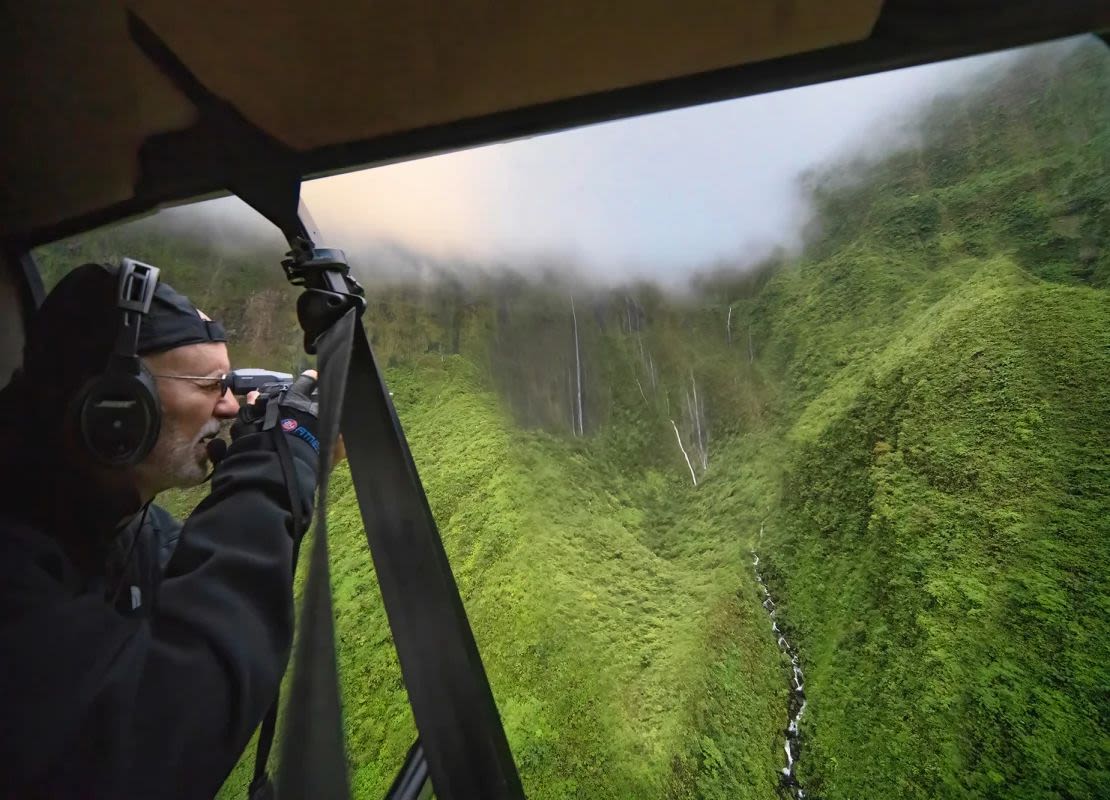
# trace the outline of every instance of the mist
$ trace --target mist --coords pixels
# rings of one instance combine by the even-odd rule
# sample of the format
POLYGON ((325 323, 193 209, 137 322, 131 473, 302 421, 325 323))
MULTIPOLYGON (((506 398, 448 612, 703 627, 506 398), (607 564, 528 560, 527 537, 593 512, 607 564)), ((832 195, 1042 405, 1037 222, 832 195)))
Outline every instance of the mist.
MULTIPOLYGON (((667 112, 477 148, 306 182, 302 194, 328 245, 345 249, 358 272, 374 279, 426 280, 447 271, 463 276, 507 270, 527 274, 553 270, 571 279, 604 286, 639 279, 678 287, 696 272, 725 268, 742 269, 776 251, 797 251, 810 213, 805 177, 837 161, 874 161, 893 149, 914 146, 914 114, 939 95, 963 92, 998 75, 1020 51, 1009 51, 667 112)), ((213 237, 219 246, 284 249, 279 233, 236 198, 224 198, 160 212, 157 221, 176 229, 213 237)), ((1066 52, 1071 41, 1040 46, 1066 52)))

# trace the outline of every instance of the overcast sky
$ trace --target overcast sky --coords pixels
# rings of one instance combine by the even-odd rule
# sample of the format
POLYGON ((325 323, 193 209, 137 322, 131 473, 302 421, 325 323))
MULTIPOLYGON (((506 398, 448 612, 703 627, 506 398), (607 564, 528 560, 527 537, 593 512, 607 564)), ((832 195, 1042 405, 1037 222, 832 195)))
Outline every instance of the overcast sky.
MULTIPOLYGON (((904 134, 902 121, 910 110, 942 92, 957 90, 1001 67, 1011 54, 994 54, 657 114, 495 145, 318 180, 304 186, 304 197, 329 245, 356 253, 372 242, 387 241, 435 258, 458 258, 524 267, 539 257, 567 259, 601 277, 674 277, 719 259, 750 261, 777 243, 794 243, 807 211, 796 181, 801 172, 851 151, 880 152, 904 134)), ((203 204, 225 220, 242 220, 233 207, 237 199, 203 204)))

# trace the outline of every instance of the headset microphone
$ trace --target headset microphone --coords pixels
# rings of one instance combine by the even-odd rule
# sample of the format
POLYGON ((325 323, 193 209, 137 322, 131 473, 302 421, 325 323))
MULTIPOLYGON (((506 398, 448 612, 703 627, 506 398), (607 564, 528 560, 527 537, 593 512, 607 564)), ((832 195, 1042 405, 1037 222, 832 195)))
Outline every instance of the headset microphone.
POLYGON ((220 438, 213 438, 207 442, 206 447, 207 455, 213 466, 217 465, 226 455, 228 447, 227 442, 220 438))

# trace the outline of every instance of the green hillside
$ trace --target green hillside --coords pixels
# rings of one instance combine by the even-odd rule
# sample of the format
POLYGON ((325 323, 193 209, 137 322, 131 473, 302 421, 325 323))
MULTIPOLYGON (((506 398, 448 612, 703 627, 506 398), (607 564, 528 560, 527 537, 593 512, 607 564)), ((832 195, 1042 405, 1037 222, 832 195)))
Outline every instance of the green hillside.
MULTIPOLYGON (((808 798, 1097 797, 1110 782, 1110 729, 1106 717, 1110 654, 1110 58, 1104 46, 1087 43, 1032 52, 986 83, 919 109, 904 147, 828 166, 804 178, 814 209, 802 254, 699 276, 681 297, 649 285, 589 289, 505 272, 415 285, 374 283, 366 320, 446 544, 529 798, 768 798, 779 796, 790 664, 776 646, 751 567, 756 547, 784 629, 799 648, 807 682, 798 777, 808 798)), ((345 467, 339 467, 331 498, 333 577, 351 774, 357 797, 382 796, 415 733, 345 467)), ((163 266, 165 277, 230 326, 238 365, 301 366, 292 299, 272 253, 219 250, 169 234, 154 220, 52 246, 38 254, 50 281, 82 259, 130 254, 163 266)), ((224 797, 245 796, 246 762, 225 786, 224 797)), ((184 514, 194 495, 172 501, 184 514)))
POLYGON ((867 796, 883 785, 900 796, 1095 797, 1106 784, 1110 745, 1105 722, 1110 546, 1110 299, 1107 293, 1110 88, 1105 49, 1094 46, 1073 51, 1062 64, 1049 57, 1030 58, 989 90, 937 104, 924 115, 924 131, 943 131, 915 154, 901 153, 870 168, 868 181, 845 187, 832 174, 819 194, 819 237, 810 249, 818 257, 778 274, 751 311, 767 340, 766 357, 781 365, 796 412, 784 431, 794 446, 779 509, 768 524, 768 556, 786 616, 803 643, 811 705, 800 777, 811 793, 828 798, 867 796), (951 125, 956 108, 989 111, 969 127, 951 125))
POLYGON ((1006 262, 987 263, 961 291, 924 311, 912 334, 889 344, 858 388, 824 404, 821 430, 805 425, 782 494, 784 504, 768 526, 769 556, 788 619, 803 641, 813 712, 806 727, 811 759, 804 762, 803 783, 824 797, 858 797, 882 784, 893 785, 900 796, 1096 797, 1106 778, 1107 741, 1102 721, 1107 671, 1106 565, 1110 554, 1107 443, 1110 439, 1110 305, 1103 291, 1038 284, 1006 262))

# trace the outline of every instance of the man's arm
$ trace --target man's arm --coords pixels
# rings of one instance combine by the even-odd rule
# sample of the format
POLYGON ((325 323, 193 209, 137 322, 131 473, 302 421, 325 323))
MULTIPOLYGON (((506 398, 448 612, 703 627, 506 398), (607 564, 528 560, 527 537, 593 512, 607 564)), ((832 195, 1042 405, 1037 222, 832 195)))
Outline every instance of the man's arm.
POLYGON ((213 794, 237 760, 276 693, 287 662, 292 639, 292 556, 294 531, 304 531, 311 515, 317 464, 316 452, 304 442, 287 435, 300 507, 290 512, 290 495, 274 443, 273 431, 242 436, 234 443, 213 476, 211 493, 186 521, 160 587, 150 623, 151 647, 135 703, 136 746, 130 793, 138 797, 171 787, 195 786, 199 796, 213 794))
POLYGON ((290 510, 290 497, 271 431, 240 436, 214 474, 211 494, 187 521, 149 617, 121 615, 94 592, 84 591, 56 549, 41 534, 5 539, 2 596, 12 600, 0 615, 0 703, 0 795, 40 792, 45 796, 133 796, 212 797, 228 774, 275 694, 288 658, 292 635, 292 537, 295 512, 302 531, 310 515, 317 465, 316 453, 305 442, 288 437, 300 508, 290 510))

